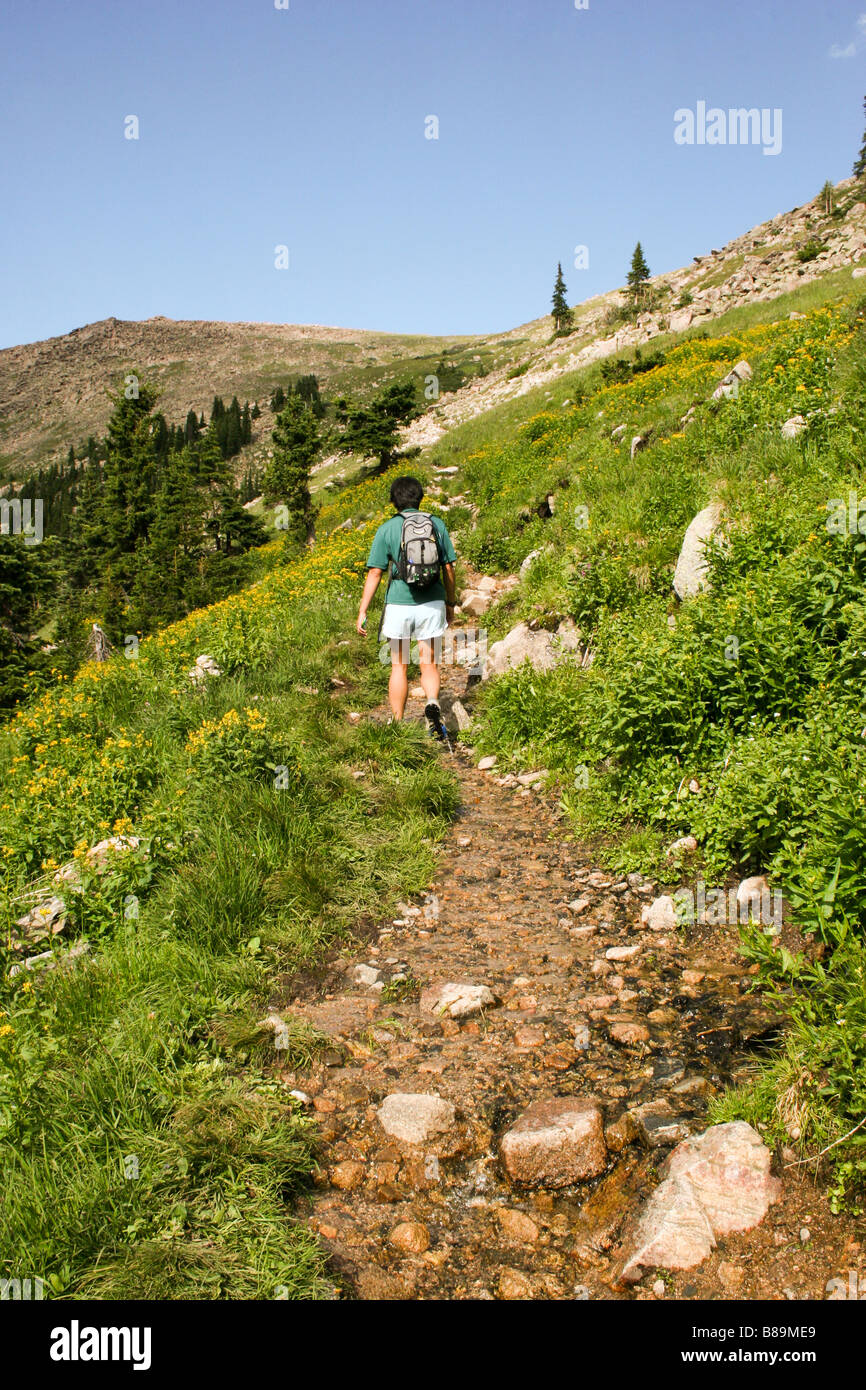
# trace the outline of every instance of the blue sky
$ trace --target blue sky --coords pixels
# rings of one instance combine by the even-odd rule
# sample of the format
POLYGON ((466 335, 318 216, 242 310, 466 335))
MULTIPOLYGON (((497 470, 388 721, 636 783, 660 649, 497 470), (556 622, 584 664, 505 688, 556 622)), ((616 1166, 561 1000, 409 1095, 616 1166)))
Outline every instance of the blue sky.
POLYGON ((38 0, 6 8, 0 57, 0 163, 2 178, 0 347, 41 339, 111 315, 330 324, 392 331, 454 334, 503 330, 547 312, 557 260, 562 261, 571 303, 622 283, 634 244, 640 238, 653 273, 669 270, 815 195, 825 179, 847 178, 861 141, 866 83, 866 0, 653 0, 531 0, 292 0, 281 10, 271 0, 38 0), (784 143, 776 157, 753 145, 676 145, 673 112, 707 106, 782 109, 784 143), (589 247, 589 269, 573 269, 575 246, 589 247), (288 246, 289 269, 275 269, 275 247, 288 246), (128 115, 139 117, 139 139, 123 137, 128 115), (425 139, 425 119, 438 117, 439 139, 425 139))

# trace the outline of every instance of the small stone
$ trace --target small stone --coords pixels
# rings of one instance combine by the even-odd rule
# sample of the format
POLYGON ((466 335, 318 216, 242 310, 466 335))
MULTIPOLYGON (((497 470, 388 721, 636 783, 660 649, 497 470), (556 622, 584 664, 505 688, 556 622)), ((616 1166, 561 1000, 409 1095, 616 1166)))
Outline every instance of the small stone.
POLYGON ((555 1188, 598 1175, 607 1165, 602 1110, 596 1102, 579 1097, 561 1097, 533 1102, 501 1140, 500 1151, 506 1171, 512 1180, 555 1188))
POLYGON ((422 1222, 401 1222, 391 1232, 389 1238, 390 1243, 405 1254, 422 1254, 429 1248, 430 1242, 429 1230, 422 1222))
POLYGON ((726 1291, 733 1293, 739 1289, 745 1277, 745 1272, 743 1268, 726 1261, 720 1261, 717 1272, 720 1282, 726 1291))
POLYGON ((665 1292, 665 1285, 663 1279, 656 1279, 652 1285, 652 1291, 655 1296, 660 1298, 664 1296, 665 1292))
POLYGON ((698 847, 698 843, 695 837, 691 835, 687 835, 676 840, 669 845, 666 853, 668 857, 673 857, 679 855, 685 855, 695 853, 698 847))
POLYGON ((621 1022, 610 1025, 610 1034, 612 1039, 624 1045, 636 1045, 649 1041, 650 1037, 649 1030, 643 1025, 632 1022, 621 1022))
POLYGON ((488 755, 481 758, 477 765, 480 772, 489 771, 496 767, 497 763, 497 758, 493 755, 488 755))
POLYGON ((607 950, 605 954, 608 961, 623 961, 633 959, 641 951, 641 946, 638 944, 633 946, 626 946, 612 947, 607 950))
POLYGON ((354 968, 352 976, 354 982, 364 986, 371 986, 378 982, 381 978, 381 971, 374 967, 366 964, 361 964, 354 968))
POLYGON ((506 1208, 501 1208, 496 1211, 496 1215, 503 1232, 509 1239, 526 1244, 533 1244, 539 1237, 539 1227, 527 1216, 518 1210, 506 1208))
POLYGON ((445 1133, 455 1125, 456 1113, 454 1106, 436 1093, 393 1093, 386 1097, 377 1112, 379 1122, 385 1132, 394 1138, 409 1144, 422 1145, 445 1133))
POLYGON ((441 1016, 445 1014, 456 1020, 471 1017, 496 1004, 495 996, 486 986, 455 982, 450 983, 424 990, 421 995, 420 1006, 423 1011, 441 1016))
POLYGON ((522 1272, 511 1269, 504 1269, 500 1275, 498 1289, 500 1299, 512 1301, 517 1300, 533 1299, 533 1290, 531 1282, 522 1272))
POLYGON ((342 1190, 350 1191, 356 1189, 365 1181, 366 1169, 364 1163, 353 1161, 344 1161, 332 1168, 329 1175, 332 1186, 342 1190))
POLYGON ((641 910, 641 924, 653 931, 671 930, 677 927, 678 923, 676 908, 673 898, 668 895, 662 895, 641 910))
POLYGON ((705 979, 705 973, 697 970, 687 969, 682 972, 682 979, 685 984, 690 985, 698 985, 705 979))
POLYGON ((575 916, 581 915, 584 912, 591 906, 590 899, 583 897, 579 897, 568 903, 568 910, 575 916))
POLYGON ((811 1231, 807 1226, 800 1227, 799 1236, 801 1244, 805 1244, 811 1240, 811 1231))

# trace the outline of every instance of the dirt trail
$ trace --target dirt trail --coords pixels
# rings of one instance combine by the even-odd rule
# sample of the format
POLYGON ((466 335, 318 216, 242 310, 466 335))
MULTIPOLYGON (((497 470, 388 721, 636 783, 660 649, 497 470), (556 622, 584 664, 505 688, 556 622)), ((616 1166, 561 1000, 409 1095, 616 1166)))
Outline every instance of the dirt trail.
MULTIPOLYGON (((538 791, 501 785, 457 745, 452 762, 463 793, 460 811, 443 847, 436 882, 398 921, 384 923, 365 953, 332 961, 316 988, 280 1002, 334 1038, 334 1050, 311 1069, 284 1077, 310 1097, 321 1126, 321 1171, 307 1220, 317 1230, 343 1293, 360 1298, 824 1298, 826 1281, 866 1267, 855 1222, 830 1215, 826 1200, 801 1169, 785 1169, 784 1197, 757 1230, 726 1240, 698 1270, 665 1276, 665 1294, 651 1292, 655 1275, 626 1292, 612 1278, 623 1220, 652 1189, 660 1162, 679 1139, 705 1128, 707 1100, 732 1079, 742 1076, 773 1032, 774 1019, 747 989, 749 978, 733 930, 694 928, 665 935, 640 928, 641 906, 653 898, 655 884, 598 870, 586 849, 570 841, 555 804, 538 791), (505 1178, 498 1159, 498 1139, 532 1099, 562 1095, 595 1096, 604 1106, 611 1162, 601 1179, 555 1191, 514 1189, 505 1178), (459 1124, 438 1140, 416 1148, 386 1135, 376 1113, 386 1095, 402 1092, 437 1094, 456 1106, 459 1124), (498 1003, 460 1021, 422 1010, 423 992, 447 981, 488 986, 498 1003), (605 957, 610 948, 638 946, 636 955, 616 962, 605 957), (624 1113, 649 1102, 654 1107, 635 1123, 624 1113), (355 980, 357 966, 369 966, 369 985, 355 980)), ((466 672, 453 668, 444 673, 443 710, 466 691, 466 672)), ((413 697, 407 714, 420 718, 424 701, 413 697)))

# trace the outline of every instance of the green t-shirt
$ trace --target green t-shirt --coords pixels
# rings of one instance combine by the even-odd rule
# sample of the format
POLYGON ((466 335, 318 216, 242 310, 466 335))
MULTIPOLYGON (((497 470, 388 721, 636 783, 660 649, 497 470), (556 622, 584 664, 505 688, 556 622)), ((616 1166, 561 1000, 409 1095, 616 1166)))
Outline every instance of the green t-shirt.
MULTIPOLYGON (((376 568, 388 572, 390 560, 396 566, 405 512, 418 512, 419 508, 408 508, 381 524, 374 537, 367 562, 367 569, 376 568)), ((413 605, 445 600, 446 594, 441 578, 425 588, 410 586, 403 580, 392 578, 385 602, 398 605, 413 605)), ((444 522, 435 516, 431 518, 439 541, 440 552, 443 564, 456 562, 456 556, 452 542, 444 522)))

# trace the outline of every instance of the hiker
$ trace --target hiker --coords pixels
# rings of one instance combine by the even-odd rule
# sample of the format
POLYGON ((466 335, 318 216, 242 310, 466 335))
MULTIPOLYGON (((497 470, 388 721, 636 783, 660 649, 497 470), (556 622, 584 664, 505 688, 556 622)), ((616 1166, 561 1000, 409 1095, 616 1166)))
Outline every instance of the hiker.
POLYGON ((452 621, 455 602, 455 550, 443 520, 419 510, 424 488, 418 479, 407 475, 394 480, 389 495, 396 514, 380 526, 372 542, 356 626, 359 633, 365 634, 368 609, 386 568, 389 576, 379 634, 389 640, 391 655, 389 699, 393 720, 403 720, 408 691, 408 669, 411 640, 417 640, 421 683, 426 697, 425 716, 431 734, 447 743, 447 734, 439 705, 440 675, 436 657, 441 648, 441 638, 452 621))

